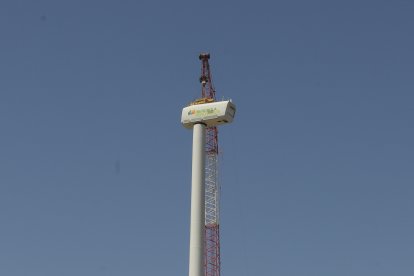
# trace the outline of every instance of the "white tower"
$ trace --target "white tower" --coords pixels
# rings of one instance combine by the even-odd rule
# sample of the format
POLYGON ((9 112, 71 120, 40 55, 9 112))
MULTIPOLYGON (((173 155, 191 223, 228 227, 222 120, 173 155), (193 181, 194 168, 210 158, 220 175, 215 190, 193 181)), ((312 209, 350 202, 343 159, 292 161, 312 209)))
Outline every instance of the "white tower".
POLYGON ((215 126, 232 122, 236 111, 235 105, 231 101, 211 102, 211 100, 201 99, 188 106, 183 109, 182 114, 181 121, 184 127, 189 128, 193 128, 193 142, 192 165, 191 217, 190 222, 190 243, 189 266, 189 276, 204 276, 204 238, 205 216, 205 133, 205 128, 215 126))

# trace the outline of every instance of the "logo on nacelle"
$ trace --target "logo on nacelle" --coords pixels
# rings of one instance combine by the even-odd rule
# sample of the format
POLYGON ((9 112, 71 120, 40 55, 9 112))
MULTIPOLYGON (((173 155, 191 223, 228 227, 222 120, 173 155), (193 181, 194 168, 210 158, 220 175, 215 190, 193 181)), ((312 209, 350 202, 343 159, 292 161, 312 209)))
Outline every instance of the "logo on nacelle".
POLYGON ((205 109, 197 110, 196 109, 190 110, 188 111, 188 115, 204 116, 206 115, 215 114, 219 113, 219 109, 218 111, 217 108, 207 108, 209 109, 205 109))

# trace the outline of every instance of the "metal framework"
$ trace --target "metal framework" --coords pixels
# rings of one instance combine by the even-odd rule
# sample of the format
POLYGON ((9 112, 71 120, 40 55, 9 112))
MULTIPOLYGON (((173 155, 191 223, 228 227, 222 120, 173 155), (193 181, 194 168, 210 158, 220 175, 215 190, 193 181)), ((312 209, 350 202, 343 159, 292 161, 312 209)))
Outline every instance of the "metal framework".
MULTIPOLYGON (((210 127, 206 129, 206 143, 205 147, 206 157, 205 184, 205 251, 204 256, 205 276, 220 276, 220 246, 219 223, 219 214, 220 188, 218 180, 218 132, 217 127, 210 127)), ((206 53, 202 53, 199 57, 202 63, 200 81, 202 88, 202 98, 208 100, 216 101, 215 90, 212 81, 209 63, 210 54, 206 53)))

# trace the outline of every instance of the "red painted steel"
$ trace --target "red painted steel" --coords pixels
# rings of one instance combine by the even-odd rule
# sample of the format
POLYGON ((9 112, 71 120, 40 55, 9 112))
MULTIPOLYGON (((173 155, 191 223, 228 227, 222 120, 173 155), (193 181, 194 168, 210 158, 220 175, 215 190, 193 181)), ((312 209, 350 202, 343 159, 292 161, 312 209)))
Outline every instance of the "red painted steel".
POLYGON ((205 225, 205 235, 206 233, 205 240, 205 275, 212 276, 220 276, 220 244, 219 225, 205 225))

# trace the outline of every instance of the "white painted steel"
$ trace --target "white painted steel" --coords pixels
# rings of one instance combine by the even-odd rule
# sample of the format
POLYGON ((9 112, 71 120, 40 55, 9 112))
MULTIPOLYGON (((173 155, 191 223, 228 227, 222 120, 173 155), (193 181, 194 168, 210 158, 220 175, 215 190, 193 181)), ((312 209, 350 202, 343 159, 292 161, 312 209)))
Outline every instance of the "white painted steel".
POLYGON ((181 121, 184 127, 188 128, 192 128, 193 125, 202 122, 208 127, 210 127, 232 122, 236 111, 235 105, 230 101, 222 101, 218 102, 208 103, 202 104, 192 105, 185 107, 182 111, 181 121))
POLYGON ((193 141, 192 164, 192 180, 191 203, 190 247, 189 266, 189 276, 204 276, 204 234, 205 194, 205 137, 206 137, 204 124, 199 123, 194 125, 193 130, 193 141))
POLYGON ((219 225, 219 194, 220 188, 218 178, 218 156, 215 152, 207 153, 206 160, 205 185, 205 225, 210 226, 219 225))

